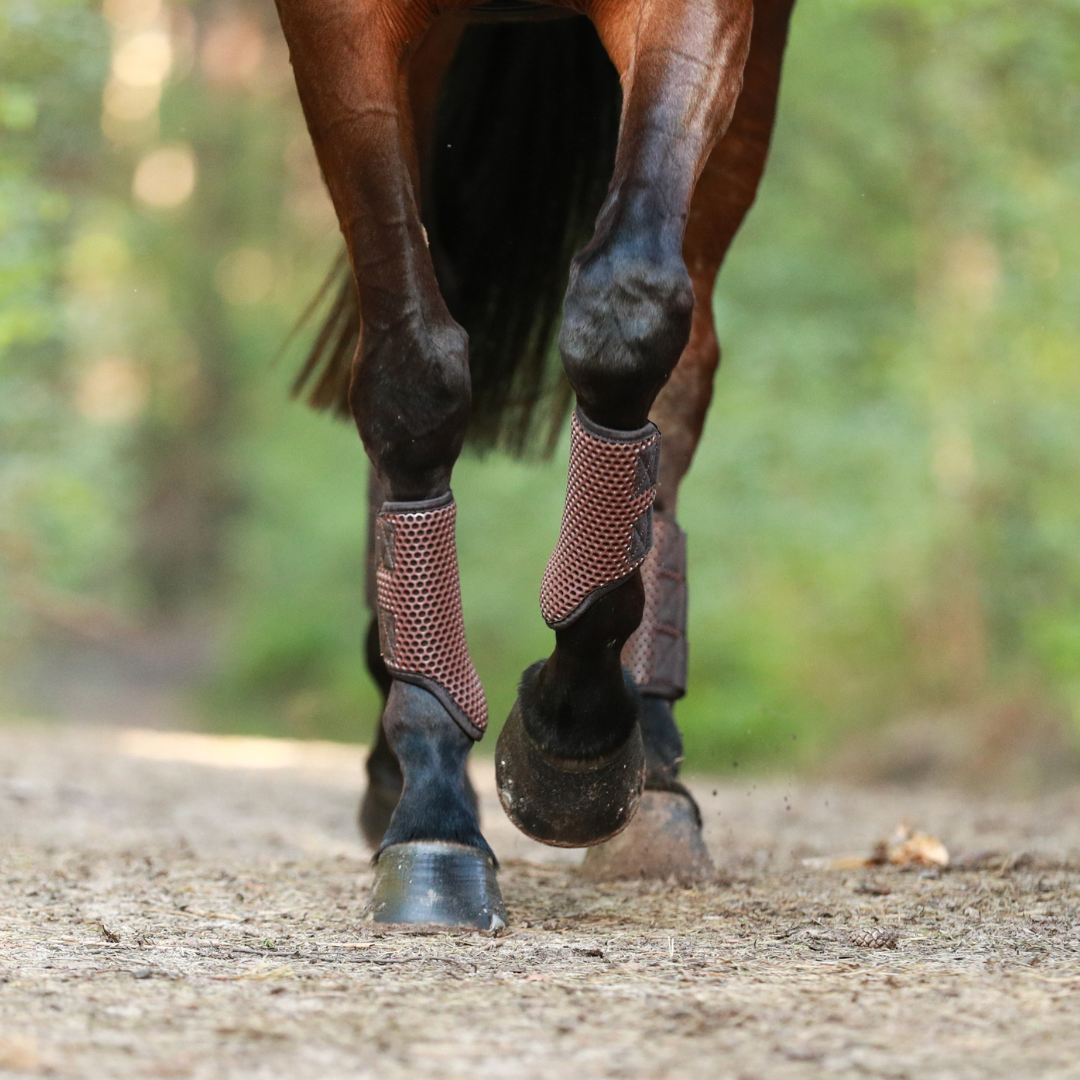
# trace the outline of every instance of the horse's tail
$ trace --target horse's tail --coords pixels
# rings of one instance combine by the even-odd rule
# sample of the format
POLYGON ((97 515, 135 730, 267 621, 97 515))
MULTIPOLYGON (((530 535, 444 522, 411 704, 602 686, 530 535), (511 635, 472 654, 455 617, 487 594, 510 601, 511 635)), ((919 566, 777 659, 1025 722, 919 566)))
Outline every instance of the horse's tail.
MULTIPOLYGON (((468 27, 443 87, 435 125, 432 191, 425 198, 424 215, 443 292, 453 315, 469 333, 473 399, 469 441, 481 450, 498 445, 518 454, 538 444, 551 448, 572 396, 551 356, 571 255, 587 240, 613 169, 621 93, 617 76, 588 19, 573 18, 539 22, 478 24, 468 27)), ((334 300, 293 387, 315 407, 348 416, 349 369, 361 328, 356 296, 347 262, 341 257, 312 307, 320 305, 333 290, 334 300)))

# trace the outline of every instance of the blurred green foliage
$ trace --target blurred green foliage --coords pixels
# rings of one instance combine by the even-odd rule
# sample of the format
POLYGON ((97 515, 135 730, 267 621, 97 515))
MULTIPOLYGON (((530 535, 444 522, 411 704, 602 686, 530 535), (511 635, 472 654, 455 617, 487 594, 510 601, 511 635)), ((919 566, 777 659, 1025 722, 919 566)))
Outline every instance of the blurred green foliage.
MULTIPOLYGON (((1073 0, 800 0, 794 21, 774 150, 762 192, 722 274, 716 302, 725 358, 706 435, 681 499, 691 558, 691 693, 678 707, 692 767, 810 762, 891 721, 923 715, 984 730, 980 762, 990 768, 1045 724, 1076 731, 1080 691, 1080 8, 1073 0)), ((205 724, 228 729, 367 739, 378 705, 360 660, 364 628, 365 463, 355 433, 288 402, 287 387, 303 341, 280 347, 337 250, 336 227, 311 154, 272 8, 220 1, 107 0, 104 13, 78 0, 0 0, 0 658, 12 669, 52 633, 120 640, 181 623, 213 638, 213 663, 188 686, 205 724)), ((551 463, 463 460, 455 477, 467 627, 495 718, 506 714, 520 670, 551 647, 535 601, 541 571, 557 534, 566 465, 561 451, 551 463)))

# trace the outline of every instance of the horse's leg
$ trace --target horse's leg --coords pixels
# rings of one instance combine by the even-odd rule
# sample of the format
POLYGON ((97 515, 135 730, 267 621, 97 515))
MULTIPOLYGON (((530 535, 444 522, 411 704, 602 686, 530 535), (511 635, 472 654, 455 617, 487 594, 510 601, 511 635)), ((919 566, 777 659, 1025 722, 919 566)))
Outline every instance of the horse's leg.
POLYGON ((450 315, 437 286, 418 206, 419 167, 409 103, 409 53, 431 22, 431 10, 423 1, 406 7, 388 0, 279 0, 279 9, 307 122, 348 245, 364 325, 349 397, 359 431, 388 497, 377 516, 377 586, 381 651, 393 679, 382 721, 389 746, 402 769, 403 788, 376 857, 376 881, 369 916, 385 922, 429 922, 494 927, 506 920, 494 873, 494 860, 465 792, 465 757, 487 722, 483 692, 465 646, 454 539, 455 507, 448 483, 462 444, 471 401, 466 336, 450 315))
POLYGON ((389 743, 382 721, 382 716, 393 682, 381 653, 378 620, 376 548, 375 539, 378 515, 386 498, 377 472, 369 465, 368 488, 368 516, 366 574, 366 603, 371 616, 365 639, 365 659, 369 674, 376 685, 383 700, 373 745, 366 762, 367 784, 359 809, 358 822, 363 836, 372 849, 378 850, 401 795, 403 780, 400 764, 389 743))
MULTIPOLYGON (((409 69, 409 97, 420 157, 422 188, 426 188, 431 156, 431 135, 441 82, 454 56, 463 28, 459 20, 445 19, 428 29, 412 54, 409 69)), ((366 762, 368 782, 359 808, 358 821, 362 834, 370 847, 376 850, 380 847, 401 794, 403 781, 400 764, 391 747, 380 715, 373 745, 366 762)), ((366 661, 369 673, 380 690, 384 710, 393 680, 381 654, 378 621, 376 547, 375 539, 378 516, 386 496, 377 472, 370 467, 368 482, 367 605, 371 616, 365 642, 366 661)), ((466 797, 478 813, 478 798, 466 771, 464 779, 466 797)))
POLYGON ((673 705, 686 692, 686 540, 675 519, 679 487, 696 450, 712 395, 713 379, 720 357, 713 317, 712 298, 721 263, 755 196, 764 169, 774 120, 788 23, 794 0, 756 0, 752 37, 742 88, 731 124, 711 155, 694 192, 682 250, 694 288, 695 304, 690 338, 671 378, 658 395, 649 416, 664 435, 654 513, 654 546, 641 567, 646 599, 643 621, 624 647, 623 660, 642 695, 641 724, 646 757, 645 797, 633 823, 616 839, 589 849, 583 871, 593 878, 651 877, 687 879, 711 874, 712 865, 701 834, 701 813, 678 777, 683 742, 673 715, 673 705))
POLYGON ((646 768, 639 724, 641 697, 620 660, 621 649, 641 620, 645 600, 640 566, 651 545, 651 514, 659 462, 659 435, 648 417, 656 396, 672 373, 689 340, 695 296, 683 254, 684 232, 697 179, 736 109, 753 19, 751 0, 596 0, 586 8, 623 81, 624 103, 614 175, 591 242, 573 259, 560 339, 564 368, 576 395, 567 496, 560 539, 544 574, 540 608, 557 635, 553 655, 527 670, 495 756, 500 796, 511 820, 532 837, 556 845, 583 846, 603 841, 627 826, 640 799, 646 768))
MULTIPOLYGON (((358 824, 365 839, 373 850, 379 849, 401 796, 403 781, 401 767, 388 739, 380 714, 373 745, 366 761, 367 783, 358 814, 358 824)), ((380 692, 384 711, 393 680, 381 653, 378 618, 376 548, 375 538, 378 516, 386 499, 377 473, 370 468, 368 495, 367 604, 371 617, 365 639, 365 658, 368 671, 380 692)), ((466 770, 464 778, 465 795, 475 810, 479 813, 479 801, 466 770)))

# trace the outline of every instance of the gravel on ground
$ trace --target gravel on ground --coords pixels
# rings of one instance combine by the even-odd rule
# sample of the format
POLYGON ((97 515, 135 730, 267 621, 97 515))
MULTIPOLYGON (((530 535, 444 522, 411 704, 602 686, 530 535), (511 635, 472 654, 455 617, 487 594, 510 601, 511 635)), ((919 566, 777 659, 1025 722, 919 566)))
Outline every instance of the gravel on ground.
POLYGON ((512 923, 505 935, 382 929, 361 918, 372 871, 354 826, 363 754, 357 747, 147 731, 9 724, 0 726, 0 1077, 328 1080, 335 1078, 679 1078, 777 1080, 831 1076, 910 1078, 1080 1078, 1080 788, 1067 788, 1024 799, 937 789, 871 789, 797 780, 693 781, 718 869, 716 880, 692 888, 658 882, 587 883, 575 871, 583 853, 544 848, 517 834, 497 806, 490 758, 472 764, 512 923), (942 839, 953 857, 951 869, 854 867, 836 858, 866 854, 904 820, 942 839))

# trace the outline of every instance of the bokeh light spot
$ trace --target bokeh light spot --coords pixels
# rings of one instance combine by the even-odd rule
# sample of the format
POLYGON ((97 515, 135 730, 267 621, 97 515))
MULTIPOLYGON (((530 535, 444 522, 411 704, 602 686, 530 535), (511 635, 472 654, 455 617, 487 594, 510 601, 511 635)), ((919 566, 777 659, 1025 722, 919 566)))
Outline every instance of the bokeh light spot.
POLYGON ((168 76, 172 65, 172 47, 167 32, 159 29, 149 29, 135 34, 118 45, 113 56, 112 73, 118 81, 132 87, 151 87, 160 86, 168 76))
POLYGON ((159 105, 161 94, 160 85, 136 86, 114 79, 106 85, 103 96, 103 107, 106 114, 113 119, 125 122, 132 122, 145 119, 153 114, 159 105))
POLYGON ((76 388, 75 405, 80 416, 95 423, 113 424, 131 421, 141 413, 148 399, 148 387, 145 377, 134 362, 124 357, 114 356, 99 359, 84 370, 76 388))
POLYGON ((155 208, 175 208, 186 202, 194 190, 197 174, 196 160, 192 148, 185 146, 161 147, 145 155, 138 163, 133 177, 133 193, 140 202, 155 208))

